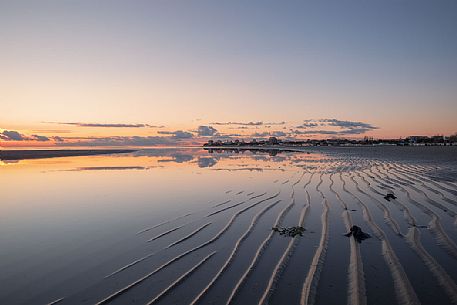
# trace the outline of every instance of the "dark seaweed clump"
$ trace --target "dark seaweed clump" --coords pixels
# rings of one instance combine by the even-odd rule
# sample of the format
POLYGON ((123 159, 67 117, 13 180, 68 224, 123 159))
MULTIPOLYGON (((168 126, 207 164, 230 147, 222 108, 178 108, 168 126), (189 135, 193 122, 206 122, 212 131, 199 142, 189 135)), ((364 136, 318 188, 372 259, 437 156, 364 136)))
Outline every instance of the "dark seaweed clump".
POLYGON ((295 226, 293 227, 273 227, 272 230, 276 232, 279 232, 280 235, 288 237, 294 237, 298 235, 302 237, 305 230, 305 228, 300 226, 295 226))
POLYGON ((370 234, 363 232, 361 228, 355 225, 354 225, 350 228, 350 232, 344 235, 348 237, 353 236, 355 240, 359 243, 366 239, 371 238, 370 234))
POLYGON ((385 200, 390 201, 392 199, 396 199, 397 197, 392 193, 388 193, 385 197, 384 195, 384 199, 387 199, 385 200))

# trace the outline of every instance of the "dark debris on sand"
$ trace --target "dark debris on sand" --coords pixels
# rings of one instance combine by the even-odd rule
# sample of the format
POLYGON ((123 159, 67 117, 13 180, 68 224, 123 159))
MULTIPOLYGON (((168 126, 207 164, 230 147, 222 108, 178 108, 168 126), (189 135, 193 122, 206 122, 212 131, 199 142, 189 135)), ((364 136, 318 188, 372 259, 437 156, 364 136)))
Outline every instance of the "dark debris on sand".
POLYGON ((303 234, 305 230, 305 228, 300 226, 296 226, 292 227, 273 227, 272 230, 276 232, 279 232, 280 235, 288 237, 294 237, 298 235, 303 236, 303 234))
POLYGON ((392 193, 388 193, 385 197, 384 195, 384 199, 387 199, 385 200, 390 201, 392 199, 396 199, 397 197, 392 193))
POLYGON ((353 225, 350 229, 350 230, 351 231, 344 235, 348 237, 349 237, 352 235, 357 242, 360 243, 364 240, 370 238, 371 238, 370 234, 363 232, 361 228, 355 225, 353 225))

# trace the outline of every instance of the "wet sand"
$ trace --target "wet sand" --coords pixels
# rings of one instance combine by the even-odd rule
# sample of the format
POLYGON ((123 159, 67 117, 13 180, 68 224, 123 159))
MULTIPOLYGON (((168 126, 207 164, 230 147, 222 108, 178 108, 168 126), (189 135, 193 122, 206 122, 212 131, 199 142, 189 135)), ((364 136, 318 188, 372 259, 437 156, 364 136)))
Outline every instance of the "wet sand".
MULTIPOLYGON (((269 175, 271 181, 258 184, 255 189, 230 187, 220 192, 217 199, 199 209, 193 209, 157 222, 145 223, 129 233, 130 239, 136 242, 135 247, 129 248, 119 243, 119 252, 127 253, 104 269, 105 273, 88 285, 77 290, 55 287, 56 299, 47 298, 60 304, 127 304, 133 302, 140 304, 326 304, 457 304, 457 180, 448 175, 446 179, 434 179, 444 169, 454 168, 456 164, 452 154, 442 163, 418 161, 411 162, 378 156, 368 156, 352 151, 343 153, 333 151, 321 159, 287 163, 287 159, 278 159, 278 167, 287 164, 287 171, 269 175), (271 228, 278 227, 304 226, 304 236, 282 236, 271 228), (372 237, 361 241, 344 235, 355 224, 372 237), (390 192, 397 198, 387 200, 383 197, 390 192)), ((220 171, 212 171, 210 175, 218 175, 220 171)), ((254 172, 258 177, 265 172, 254 172)))

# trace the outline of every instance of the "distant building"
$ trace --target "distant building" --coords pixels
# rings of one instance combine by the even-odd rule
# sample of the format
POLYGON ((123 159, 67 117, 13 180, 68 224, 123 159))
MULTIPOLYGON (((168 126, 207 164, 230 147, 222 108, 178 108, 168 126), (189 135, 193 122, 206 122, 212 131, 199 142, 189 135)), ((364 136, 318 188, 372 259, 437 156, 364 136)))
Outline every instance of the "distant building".
POLYGON ((400 138, 398 139, 375 139, 371 137, 366 137, 363 139, 348 139, 342 138, 320 139, 292 140, 281 140, 275 137, 271 137, 267 140, 263 139, 253 139, 249 142, 245 142, 245 140, 226 140, 223 142, 220 140, 210 140, 202 146, 209 147, 233 147, 233 149, 242 149, 247 146, 267 146, 278 145, 287 147, 288 146, 362 146, 389 145, 406 146, 410 145, 417 146, 438 146, 455 145, 457 142, 457 133, 449 136, 438 135, 430 137, 426 136, 410 136, 405 139, 400 138))
POLYGON ((434 143, 443 143, 445 141, 445 137, 442 135, 435 135, 437 136, 432 136, 431 138, 431 142, 434 143))
POLYGON ((428 142, 429 138, 430 137, 424 136, 411 136, 406 139, 410 140, 408 141, 413 144, 424 143, 428 142))

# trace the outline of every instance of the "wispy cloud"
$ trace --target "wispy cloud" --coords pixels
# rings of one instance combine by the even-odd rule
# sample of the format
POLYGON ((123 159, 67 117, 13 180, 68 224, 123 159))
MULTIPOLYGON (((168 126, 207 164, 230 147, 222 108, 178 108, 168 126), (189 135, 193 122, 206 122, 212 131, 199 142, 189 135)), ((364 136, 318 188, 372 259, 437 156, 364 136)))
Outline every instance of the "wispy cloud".
MULTIPOLYGON (((134 135, 124 136, 104 136, 70 137, 49 133, 45 135, 39 134, 24 134, 19 131, 0 129, 0 140, 6 145, 19 145, 18 141, 34 141, 36 145, 41 142, 46 145, 69 146, 105 146, 109 147, 134 146, 164 146, 187 145, 199 145, 209 137, 215 140, 231 140, 243 138, 267 138, 272 136, 291 140, 305 136, 351 136, 361 135, 379 128, 366 122, 331 119, 325 119, 311 119, 302 121, 300 125, 292 127, 284 122, 265 122, 261 121, 239 122, 212 122, 216 125, 228 125, 230 129, 245 129, 252 130, 252 133, 248 132, 225 133, 210 125, 201 125, 191 130, 157 130, 158 135, 150 136, 140 136, 134 135)), ((62 124, 89 127, 137 128, 154 126, 146 124, 114 124, 67 122, 59 122, 55 124, 62 124)))
POLYGON ((291 134, 296 135, 359 135, 374 130, 379 128, 368 123, 356 121, 352 121, 333 119, 311 119, 309 120, 304 120, 302 124, 295 127, 297 129, 291 131, 291 134))
POLYGON ((288 122, 282 121, 280 122, 264 122, 264 125, 284 125, 288 122))
POLYGON ((124 146, 146 146, 169 145, 173 145, 179 142, 176 138, 167 136, 168 137, 162 136, 113 136, 109 137, 99 137, 77 138, 64 138, 65 141, 56 143, 59 146, 112 146, 110 147, 117 146, 117 147, 124 146))
POLYGON ((249 136, 254 137, 284 137, 288 134, 282 131, 273 131, 271 132, 256 132, 249 136))
POLYGON ((352 121, 346 121, 334 119, 321 119, 320 122, 327 123, 329 127, 330 126, 334 126, 342 128, 353 129, 357 129, 364 128, 368 130, 374 129, 378 129, 378 127, 376 127, 370 124, 362 122, 352 121))
POLYGON ((178 131, 158 131, 159 134, 170 135, 175 138, 180 139, 189 139, 193 137, 193 135, 192 133, 180 130, 176 130, 178 131))
POLYGON ((0 134, 0 139, 7 141, 21 141, 26 140, 26 137, 20 133, 16 131, 10 130, 5 130, 1 133, 0 134))
POLYGON ((50 141, 50 138, 45 136, 36 135, 32 135, 31 138, 34 140, 42 142, 49 141, 50 141))
POLYGON ((47 123, 52 123, 62 125, 71 125, 81 127, 87 127, 108 128, 164 128, 165 126, 160 125, 142 124, 138 124, 116 123, 94 123, 72 122, 44 122, 47 123))
POLYGON ((259 126, 263 125, 263 122, 259 121, 258 122, 254 122, 250 121, 252 122, 212 122, 209 124, 218 125, 231 125, 248 126, 259 126))
POLYGON ((21 141, 25 143, 27 141, 52 143, 58 146, 72 147, 77 146, 89 146, 94 147, 98 146, 103 147, 140 146, 160 146, 189 144, 188 140, 194 137, 192 133, 184 131, 165 131, 161 132, 165 136, 119 136, 85 137, 72 137, 50 136, 45 136, 36 134, 30 135, 26 135, 14 130, 3 130, 0 134, 0 141, 9 142, 17 142, 21 141))
POLYGON ((217 135, 218 131, 214 127, 210 126, 199 126, 197 130, 198 137, 199 136, 200 136, 204 137, 217 135))
POLYGON ((356 129, 360 128, 373 129, 378 129, 378 127, 372 125, 372 124, 356 121, 352 121, 333 119, 318 119, 314 120, 313 119, 309 120, 304 120, 302 124, 298 126, 296 126, 296 128, 301 129, 314 128, 320 126, 327 126, 338 127, 342 129, 356 129))
POLYGON ((44 133, 72 133, 72 131, 70 130, 51 129, 35 129, 37 130, 33 130, 33 132, 44 133))
POLYGON ((7 141, 34 141, 45 142, 49 141, 55 137, 49 137, 35 134, 30 136, 25 135, 17 131, 11 130, 4 130, 4 131, 0 133, 0 140, 7 141))
POLYGON ((296 128, 301 129, 313 128, 319 126, 319 123, 313 122, 308 122, 306 121, 300 125, 296 126, 296 128))
POLYGON ((373 129, 363 128, 351 128, 353 129, 339 130, 338 131, 332 130, 327 130, 319 129, 307 130, 301 131, 303 130, 293 130, 291 131, 291 135, 358 135, 363 134, 373 129))
POLYGON ((325 130, 307 130, 303 131, 299 130, 292 130, 291 133, 293 135, 316 135, 320 134, 325 135, 336 135, 340 134, 339 131, 325 130))
POLYGON ((285 121, 279 122, 267 122, 259 121, 241 122, 235 122, 229 121, 231 122, 213 122, 209 124, 218 125, 227 125, 246 126, 255 126, 274 125, 283 125, 287 123, 285 121))

